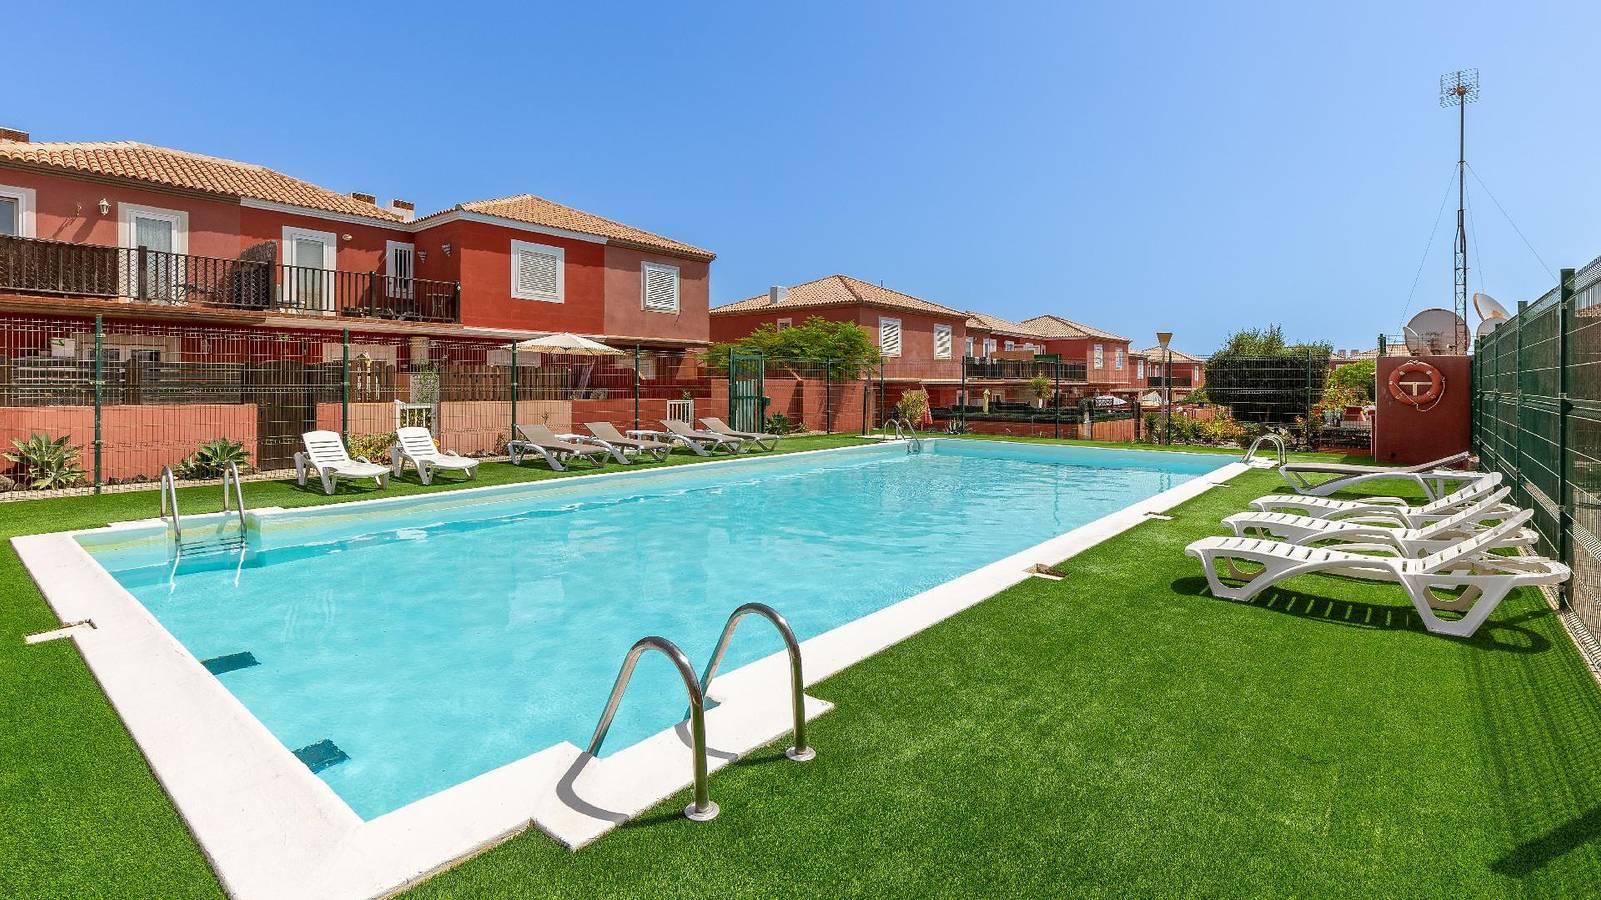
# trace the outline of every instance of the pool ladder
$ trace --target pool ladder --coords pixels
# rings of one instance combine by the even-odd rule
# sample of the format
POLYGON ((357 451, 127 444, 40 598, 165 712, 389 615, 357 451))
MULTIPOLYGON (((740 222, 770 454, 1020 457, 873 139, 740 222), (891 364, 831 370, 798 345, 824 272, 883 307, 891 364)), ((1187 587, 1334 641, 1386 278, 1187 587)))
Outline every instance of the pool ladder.
MULTIPOLYGON (((210 549, 233 550, 242 544, 246 527, 245 512, 241 478, 236 463, 229 462, 223 474, 221 485, 223 497, 222 512, 236 511, 239 525, 239 534, 236 539, 195 544, 190 547, 191 551, 198 549, 210 549)), ((176 478, 170 466, 163 466, 160 485, 160 517, 168 522, 168 530, 180 554, 184 548, 182 534, 182 521, 177 496, 176 478)))
POLYGON ((1276 448, 1277 464, 1282 467, 1287 461, 1287 450, 1283 438, 1276 434, 1268 433, 1260 436, 1254 440, 1242 458, 1242 462, 1248 465, 1252 462, 1254 456, 1264 443, 1271 443, 1276 448))
POLYGON ((785 754, 794 761, 807 761, 815 757, 815 751, 806 742, 803 671, 799 644, 786 620, 773 608, 765 604, 752 602, 740 606, 729 617, 713 654, 702 676, 697 680, 687 657, 677 645, 668 639, 654 635, 641 638, 629 650, 587 749, 589 756, 598 755, 640 657, 652 650, 663 653, 674 666, 683 682, 689 699, 688 718, 690 725, 693 760, 693 800, 685 809, 685 816, 694 821, 708 821, 719 815, 719 806, 709 798, 707 752, 704 715, 706 694, 739 621, 751 613, 768 619, 779 632, 786 646, 790 664, 792 705, 794 720, 794 743, 785 754))
POLYGON ((910 422, 895 418, 890 418, 885 425, 886 438, 892 425, 896 440, 907 441, 907 454, 921 453, 923 449, 923 439, 919 437, 915 429, 910 422))

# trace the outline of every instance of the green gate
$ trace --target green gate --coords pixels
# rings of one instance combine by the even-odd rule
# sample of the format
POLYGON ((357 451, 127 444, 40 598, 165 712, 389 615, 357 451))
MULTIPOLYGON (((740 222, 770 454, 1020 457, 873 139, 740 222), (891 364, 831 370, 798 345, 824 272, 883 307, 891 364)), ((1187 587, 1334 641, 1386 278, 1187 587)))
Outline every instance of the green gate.
POLYGON ((729 365, 729 398, 728 421, 731 428, 741 431, 758 432, 763 430, 764 375, 765 371, 764 357, 759 353, 743 354, 736 351, 730 354, 729 365))

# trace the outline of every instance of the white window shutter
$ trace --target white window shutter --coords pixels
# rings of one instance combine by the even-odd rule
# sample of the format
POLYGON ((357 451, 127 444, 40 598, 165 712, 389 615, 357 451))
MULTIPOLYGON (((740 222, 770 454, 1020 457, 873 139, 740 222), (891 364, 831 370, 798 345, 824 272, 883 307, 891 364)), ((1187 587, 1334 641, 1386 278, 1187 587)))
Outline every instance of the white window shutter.
POLYGON ((560 248, 519 241, 512 241, 512 294, 514 298, 563 302, 564 277, 563 273, 564 251, 560 248))
POLYGON ((887 356, 900 356, 902 332, 900 319, 892 318, 880 318, 880 348, 882 353, 887 356))
POLYGON ((936 325, 933 332, 934 350, 935 359, 950 359, 952 354, 953 334, 951 326, 945 325, 936 325))
POLYGON ((675 312, 679 311, 679 271, 677 267, 662 264, 646 262, 642 264, 643 294, 643 308, 650 311, 675 312))

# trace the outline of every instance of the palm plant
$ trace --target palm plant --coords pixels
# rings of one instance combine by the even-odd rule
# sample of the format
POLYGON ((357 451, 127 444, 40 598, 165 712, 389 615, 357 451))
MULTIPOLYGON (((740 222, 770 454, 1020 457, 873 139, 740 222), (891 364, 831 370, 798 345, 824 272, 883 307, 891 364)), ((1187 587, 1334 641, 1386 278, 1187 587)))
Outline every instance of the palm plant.
POLYGON ((25 440, 12 439, 13 451, 4 453, 5 458, 24 467, 30 488, 41 490, 63 488, 80 482, 85 473, 78 461, 82 448, 68 445, 71 437, 67 435, 54 439, 45 433, 35 432, 25 440))
POLYGON ((221 477, 231 462, 242 470, 248 468, 249 454, 241 443, 222 438, 218 438, 200 444, 195 453, 181 460, 174 474, 183 479, 204 479, 221 477))

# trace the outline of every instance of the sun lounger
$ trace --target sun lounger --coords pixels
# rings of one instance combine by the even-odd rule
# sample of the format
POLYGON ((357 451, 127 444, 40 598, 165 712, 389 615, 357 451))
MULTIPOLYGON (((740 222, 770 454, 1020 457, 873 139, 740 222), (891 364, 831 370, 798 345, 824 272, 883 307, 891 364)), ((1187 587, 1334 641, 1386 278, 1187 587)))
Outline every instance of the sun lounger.
POLYGON ((597 469, 603 467, 608 450, 602 446, 581 444, 560 440, 547 426, 540 424, 520 424, 516 427, 523 439, 508 442, 508 453, 514 465, 519 465, 523 456, 535 452, 543 457, 551 469, 563 472, 573 460, 584 460, 597 469))
POLYGON ((1469 453, 1463 452, 1457 454, 1410 467, 1389 467, 1310 462, 1292 462, 1281 466, 1280 471, 1289 487, 1298 494, 1325 496, 1371 481, 1386 479, 1404 479, 1417 484, 1431 501, 1448 492, 1445 487, 1476 477, 1476 473, 1447 469, 1453 465, 1467 460, 1469 453), (1329 480, 1315 483, 1309 479, 1310 475, 1333 475, 1329 480))
POLYGON ((1408 527, 1418 528, 1455 514, 1464 505, 1471 504, 1494 491, 1501 484, 1502 476, 1498 473, 1483 474, 1454 492, 1420 506, 1412 506, 1402 499, 1393 497, 1372 497, 1361 500, 1349 500, 1293 494, 1266 495, 1250 502, 1252 507, 1263 512, 1287 512, 1323 519, 1355 519, 1388 522, 1408 527))
MULTIPOLYGON (((1229 516, 1222 521, 1239 537, 1261 537, 1294 544, 1330 546, 1324 542, 1336 542, 1329 549, 1358 549, 1350 545, 1376 545, 1412 558, 1425 556, 1477 535, 1488 524, 1506 517, 1512 508, 1504 503, 1511 489, 1503 487, 1463 508, 1453 515, 1416 529, 1361 521, 1323 519, 1278 512, 1241 512, 1229 516)), ((1491 549, 1532 546, 1538 535, 1525 527, 1491 549)))
POLYGON ((390 467, 373 463, 364 457, 350 458, 340 434, 332 431, 313 431, 302 434, 304 450, 295 452, 294 460, 298 484, 305 486, 309 472, 315 472, 320 479, 326 494, 331 495, 335 492, 338 479, 358 479, 373 478, 379 488, 386 488, 391 472, 390 467))
POLYGON ((723 449, 733 453, 742 452, 747 441, 742 438, 695 430, 685 423, 677 420, 662 420, 668 435, 674 442, 689 448, 699 455, 707 456, 717 449, 723 449))
POLYGON ((718 417, 701 417, 700 422, 710 432, 730 437, 738 438, 744 441, 753 443, 765 451, 770 451, 776 448, 780 435, 758 432, 751 432, 737 431, 731 428, 718 417))
POLYGON ((426 485, 431 483, 434 473, 438 471, 458 471, 464 473, 469 481, 475 478, 479 461, 450 452, 440 451, 427 427, 402 427, 397 430, 397 443, 391 450, 391 471, 396 478, 403 473, 405 464, 409 461, 416 470, 422 483, 426 485))
POLYGON ((1462 637, 1472 636, 1510 590, 1522 586, 1560 584, 1572 574, 1566 565, 1540 557, 1491 555, 1488 550, 1523 528, 1533 512, 1521 511, 1476 535, 1423 558, 1384 556, 1241 537, 1210 537, 1191 543, 1185 552, 1201 561, 1211 592, 1217 597, 1246 602, 1266 588, 1300 575, 1322 574, 1400 584, 1430 633, 1462 637), (1460 619, 1442 619, 1435 610, 1448 610, 1463 613, 1460 619), (1462 591, 1455 597, 1442 597, 1438 591, 1462 591), (1242 583, 1233 587, 1222 582, 1224 577, 1242 583), (1256 571, 1241 569, 1242 563, 1256 571))
POLYGON ((628 437, 619 432, 617 428, 609 422, 585 423, 585 428, 591 432, 597 445, 605 447, 619 463, 626 463, 630 461, 628 457, 631 452, 634 456, 645 455, 658 462, 666 458, 674 447, 673 443, 628 437))

